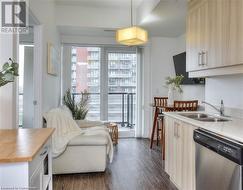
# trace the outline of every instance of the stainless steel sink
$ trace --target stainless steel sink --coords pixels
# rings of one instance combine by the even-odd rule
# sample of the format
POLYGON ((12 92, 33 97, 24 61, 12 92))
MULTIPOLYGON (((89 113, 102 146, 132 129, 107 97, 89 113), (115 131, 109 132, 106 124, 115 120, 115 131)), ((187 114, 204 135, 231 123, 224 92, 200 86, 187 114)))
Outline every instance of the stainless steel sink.
POLYGON ((223 118, 222 118, 215 116, 207 114, 199 113, 183 113, 179 114, 179 115, 192 119, 204 122, 226 122, 231 120, 223 118))

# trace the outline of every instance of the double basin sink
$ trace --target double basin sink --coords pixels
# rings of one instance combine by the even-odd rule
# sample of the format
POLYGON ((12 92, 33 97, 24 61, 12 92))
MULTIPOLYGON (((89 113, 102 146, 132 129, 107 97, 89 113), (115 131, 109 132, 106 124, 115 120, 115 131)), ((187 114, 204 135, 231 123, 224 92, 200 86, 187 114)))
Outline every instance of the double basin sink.
POLYGON ((183 113, 179 114, 179 115, 192 119, 204 122, 226 122, 231 120, 227 119, 211 115, 202 113, 183 113))

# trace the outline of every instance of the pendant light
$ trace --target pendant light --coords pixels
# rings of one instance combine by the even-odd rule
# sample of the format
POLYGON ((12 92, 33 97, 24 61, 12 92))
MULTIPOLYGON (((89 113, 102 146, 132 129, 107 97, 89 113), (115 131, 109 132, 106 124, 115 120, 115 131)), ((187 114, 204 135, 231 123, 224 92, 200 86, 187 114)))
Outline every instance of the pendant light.
POLYGON ((133 23, 133 0, 131 0, 131 27, 120 29, 116 31, 116 41, 121 44, 131 46, 136 45, 140 45, 146 43, 148 40, 148 35, 147 31, 141 28, 142 27, 134 26, 133 23))

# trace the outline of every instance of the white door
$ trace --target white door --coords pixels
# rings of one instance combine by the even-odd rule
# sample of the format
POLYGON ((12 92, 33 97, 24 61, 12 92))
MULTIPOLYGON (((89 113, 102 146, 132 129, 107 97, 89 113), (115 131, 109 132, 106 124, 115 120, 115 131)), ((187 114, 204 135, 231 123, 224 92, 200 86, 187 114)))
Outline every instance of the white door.
POLYGON ((33 75, 33 52, 33 46, 25 46, 24 51, 24 87, 23 106, 23 126, 27 128, 32 128, 34 124, 33 122, 34 120, 34 100, 33 75))
POLYGON ((34 46, 32 45, 20 45, 19 60, 20 63, 19 68, 20 66, 19 73, 19 122, 19 126, 26 128, 33 128, 34 124, 34 72, 34 46))

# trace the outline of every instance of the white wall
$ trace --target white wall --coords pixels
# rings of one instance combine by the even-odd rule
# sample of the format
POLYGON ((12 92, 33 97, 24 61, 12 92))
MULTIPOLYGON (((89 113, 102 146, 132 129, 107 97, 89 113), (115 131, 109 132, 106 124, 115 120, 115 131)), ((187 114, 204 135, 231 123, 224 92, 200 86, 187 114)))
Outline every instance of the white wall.
POLYGON ((61 38, 61 42, 65 44, 65 43, 70 44, 80 44, 97 45, 118 45, 115 39, 115 37, 107 37, 89 36, 82 36, 72 35, 74 36, 68 35, 62 35, 61 38))
MULTIPOLYGON (((167 76, 171 76, 175 75, 175 71, 174 67, 173 56, 182 52, 186 51, 186 48, 185 35, 183 35, 176 38, 166 38, 156 37, 151 39, 151 72, 152 74, 151 79, 152 93, 152 97, 157 96, 167 96, 168 92, 168 89, 164 87, 165 83, 165 79, 167 76)), ((196 99, 203 100, 205 99, 205 86, 203 85, 186 85, 182 86, 183 90, 183 94, 180 97, 184 100, 196 99)))
POLYGON ((130 14, 129 9, 119 8, 113 9, 115 8, 106 8, 82 6, 67 6, 59 5, 58 4, 56 13, 57 23, 58 26, 65 26, 80 27, 111 28, 118 28, 126 26, 130 24, 130 14))
MULTIPOLYGON (((185 35, 183 35, 176 38, 169 38, 155 37, 150 39, 150 43, 146 46, 144 50, 145 54, 145 59, 143 67, 144 72, 143 76, 144 76, 143 82, 144 86, 143 94, 144 92, 143 105, 143 119, 144 117, 143 127, 145 128, 144 137, 150 137, 152 127, 153 117, 153 109, 151 105, 154 96, 168 96, 168 89, 164 87, 165 85, 165 79, 167 76, 171 76, 175 75, 174 65, 173 60, 173 55, 175 55, 183 52, 186 50, 186 46, 185 35)), ((205 99, 205 89, 204 85, 183 85, 183 94, 181 95, 181 99, 186 100, 190 100, 195 99, 200 101, 205 99)))
POLYGON ((53 44, 56 50, 60 52, 60 43, 59 34, 57 30, 56 24, 56 18, 55 16, 56 8, 54 0, 30 0, 29 2, 31 11, 33 12, 34 16, 38 19, 41 24, 43 28, 43 47, 42 51, 43 59, 43 67, 42 84, 43 82, 42 89, 43 103, 42 108, 43 112, 45 112, 54 107, 58 106, 60 101, 60 69, 61 61, 59 66, 58 75, 54 76, 47 74, 47 43, 49 42, 53 44))
MULTIPOLYGON (((49 109, 58 105, 60 98, 60 74, 56 77, 51 76, 47 74, 47 42, 52 42, 57 49, 60 47, 59 36, 56 28, 55 21, 55 5, 53 0, 30 0, 29 2, 30 8, 35 17, 39 20, 43 28, 43 47, 42 51, 43 63, 43 77, 42 75, 43 83, 42 91, 43 99, 43 112, 49 109)), ((12 83, 0 88, 0 128, 15 128, 17 124, 16 105, 16 87, 15 83, 12 83)), ((8 35, 0 34, 0 68, 3 63, 7 61, 9 57, 14 58, 14 60, 17 60, 17 38, 12 35, 8 35)))
MULTIPOLYGON (((183 92, 181 95, 181 98, 184 100, 191 100, 196 99, 194 100, 199 100, 199 102, 205 100, 205 85, 184 85, 182 86, 183 92)), ((186 35, 184 34, 176 38, 176 53, 174 54, 178 54, 183 52, 186 51, 186 35)))
POLYGON ((220 104, 220 100, 224 100, 225 107, 228 112, 229 115, 243 117, 243 75, 233 75, 229 76, 223 76, 219 77, 209 78, 206 81, 206 100, 214 105, 219 106, 220 104))
MULTIPOLYGON (((2 87, 0 87, 0 129, 6 128, 11 129, 11 128, 15 128, 16 124, 16 110, 15 106, 16 102, 16 96, 15 91, 16 87, 15 83, 10 83, 2 87)), ((0 70, 2 70, 2 65, 10 58, 14 58, 12 59, 17 60, 16 57, 17 57, 16 50, 16 40, 13 35, 7 34, 1 34, 0 32, 0 70)))

